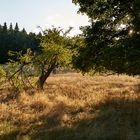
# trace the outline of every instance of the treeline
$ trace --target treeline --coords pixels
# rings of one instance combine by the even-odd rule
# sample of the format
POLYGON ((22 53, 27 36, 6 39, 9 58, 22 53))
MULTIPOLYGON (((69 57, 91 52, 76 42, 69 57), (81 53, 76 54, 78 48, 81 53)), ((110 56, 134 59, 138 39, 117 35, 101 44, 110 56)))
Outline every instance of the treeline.
POLYGON ((37 51, 41 48, 39 48, 39 44, 40 42, 38 38, 42 35, 41 34, 40 32, 37 36, 35 33, 27 33, 25 29, 20 30, 18 26, 18 24, 17 22, 14 28, 12 24, 12 22, 9 27, 7 27, 7 23, 5 21, 4 25, 0 25, 0 64, 4 64, 4 63, 8 62, 9 59, 16 59, 8 55, 9 51, 20 52, 21 50, 24 54, 28 48, 31 48, 32 51, 37 51))

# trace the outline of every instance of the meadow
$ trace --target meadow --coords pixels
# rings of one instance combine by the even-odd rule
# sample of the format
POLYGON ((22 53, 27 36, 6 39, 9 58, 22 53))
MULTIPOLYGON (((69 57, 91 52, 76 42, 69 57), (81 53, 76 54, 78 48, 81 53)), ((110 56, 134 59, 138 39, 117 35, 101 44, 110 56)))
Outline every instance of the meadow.
POLYGON ((33 89, 29 89, 20 93, 7 88, 0 89, 0 140, 139 140, 140 138, 140 77, 133 77, 125 75, 117 75, 103 76, 97 75, 93 76, 83 75, 75 73, 69 73, 67 74, 61 74, 51 75, 46 83, 43 91, 37 91, 33 89))

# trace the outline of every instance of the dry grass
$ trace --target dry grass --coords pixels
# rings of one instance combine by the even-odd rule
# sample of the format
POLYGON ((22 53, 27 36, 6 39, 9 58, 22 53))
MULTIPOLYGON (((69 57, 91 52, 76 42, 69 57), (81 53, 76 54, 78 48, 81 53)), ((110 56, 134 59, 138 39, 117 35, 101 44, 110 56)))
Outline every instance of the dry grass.
POLYGON ((37 92, 31 91, 22 93, 18 96, 14 96, 14 93, 10 94, 5 90, 1 91, 0 100, 1 100, 0 109, 0 139, 5 140, 10 140, 14 139, 21 140, 139 140, 140 138, 140 87, 139 83, 140 81, 139 77, 130 77, 125 75, 117 76, 110 76, 106 77, 102 76, 83 76, 79 74, 65 74, 61 75, 55 75, 50 77, 46 84, 44 92, 37 92), (14 98, 11 98, 13 94, 14 98))

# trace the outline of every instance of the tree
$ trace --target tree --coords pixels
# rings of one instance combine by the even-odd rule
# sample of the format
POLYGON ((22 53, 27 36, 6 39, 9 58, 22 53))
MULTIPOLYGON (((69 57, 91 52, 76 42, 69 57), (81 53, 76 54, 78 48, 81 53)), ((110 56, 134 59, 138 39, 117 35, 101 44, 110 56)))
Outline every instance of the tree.
POLYGON ((8 39, 8 31, 6 22, 5 22, 1 29, 0 36, 0 52, 1 60, 4 61, 7 59, 6 54, 7 53, 6 50, 7 49, 6 46, 8 39))
POLYGON ((9 31, 12 32, 13 32, 13 26, 11 22, 10 24, 9 31))
POLYGON ((42 90, 45 82, 50 75, 53 70, 57 68, 61 69, 67 66, 71 66, 71 60, 72 56, 70 48, 70 43, 69 42, 70 38, 66 36, 69 30, 63 32, 63 30, 59 28, 51 28, 53 29, 48 29, 44 31, 44 35, 40 37, 41 41, 40 43, 41 49, 41 50, 37 52, 34 52, 30 50, 32 49, 28 49, 26 53, 18 52, 14 52, 10 53, 12 57, 13 56, 16 56, 17 59, 15 61, 11 60, 11 61, 7 63, 6 67, 0 68, 2 69, 2 73, 14 87, 21 85, 27 85, 27 83, 30 83, 28 79, 31 76, 29 75, 38 77, 38 79, 36 83, 37 88, 42 90), (8 68, 8 73, 7 71, 8 68))
POLYGON ((15 28, 15 32, 19 32, 18 22, 17 24, 16 22, 15 28))
POLYGON ((21 32, 26 34, 27 33, 24 27, 22 30, 23 31, 21 32))
POLYGON ((44 35, 41 40, 41 43, 42 51, 36 56, 34 61, 36 66, 39 71, 39 78, 37 82, 37 86, 39 89, 43 89, 44 84, 47 79, 50 75, 52 71, 56 68, 62 68, 69 65, 71 60, 71 54, 68 43, 67 44, 68 39, 66 35, 70 30, 63 33, 62 30, 63 29, 56 28, 52 28, 54 29, 49 29, 45 31, 44 30, 44 35), (62 34, 64 35, 61 35, 62 34))
POLYGON ((3 32, 6 33, 7 33, 7 23, 5 21, 3 27, 3 32))
POLYGON ((75 59, 75 64, 77 67, 85 72, 89 71, 93 69, 96 71, 110 70, 119 73, 124 73, 132 75, 140 74, 140 67, 139 69, 140 61, 140 46, 139 48, 140 40, 140 14, 139 16, 140 10, 140 0, 124 0, 126 1, 118 0, 89 0, 85 1, 81 0, 73 0, 73 3, 79 4, 80 8, 79 7, 79 12, 86 13, 90 20, 91 25, 83 28, 83 38, 85 39, 84 46, 79 49, 79 55, 75 59))

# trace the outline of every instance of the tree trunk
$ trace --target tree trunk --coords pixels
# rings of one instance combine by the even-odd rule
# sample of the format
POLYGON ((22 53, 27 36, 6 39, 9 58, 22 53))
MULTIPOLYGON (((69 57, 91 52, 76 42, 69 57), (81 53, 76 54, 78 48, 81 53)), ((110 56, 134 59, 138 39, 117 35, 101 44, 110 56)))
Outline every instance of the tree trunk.
POLYGON ((54 68, 53 66, 49 68, 47 72, 42 72, 42 73, 39 78, 37 82, 37 87, 39 90, 43 90, 44 84, 47 79, 50 75, 52 71, 54 68))

